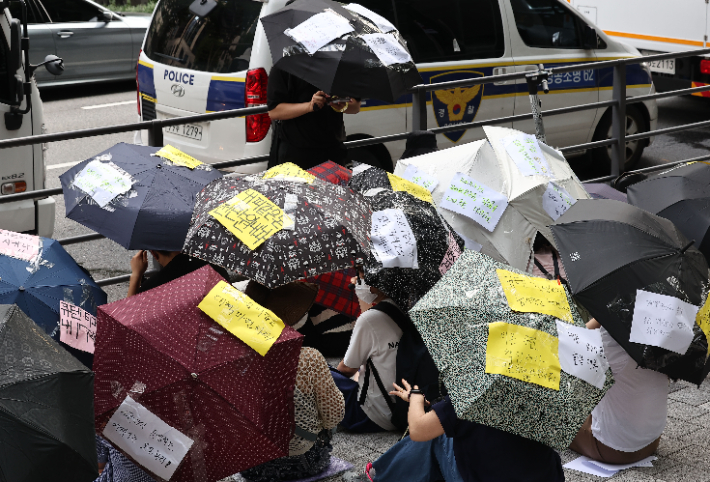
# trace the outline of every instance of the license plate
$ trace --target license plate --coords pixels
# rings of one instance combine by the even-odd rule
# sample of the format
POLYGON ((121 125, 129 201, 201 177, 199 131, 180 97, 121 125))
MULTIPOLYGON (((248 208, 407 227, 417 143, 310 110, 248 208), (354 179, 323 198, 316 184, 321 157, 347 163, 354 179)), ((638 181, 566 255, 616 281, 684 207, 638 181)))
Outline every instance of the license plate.
POLYGON ((169 126, 165 128, 167 133, 176 135, 199 141, 201 141, 203 132, 203 126, 199 125, 185 124, 181 124, 183 125, 169 126))
POLYGON ((648 63, 649 67, 652 72, 672 74, 675 74, 675 59, 668 59, 664 60, 650 61, 648 63))

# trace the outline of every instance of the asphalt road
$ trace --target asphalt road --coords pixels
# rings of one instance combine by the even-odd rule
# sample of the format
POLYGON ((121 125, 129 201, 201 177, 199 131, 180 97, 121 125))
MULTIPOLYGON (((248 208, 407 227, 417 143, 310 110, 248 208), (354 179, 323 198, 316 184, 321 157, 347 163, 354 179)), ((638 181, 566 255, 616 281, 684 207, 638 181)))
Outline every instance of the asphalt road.
MULTIPOLYGON (((44 102, 45 120, 49 133, 93 127, 107 126, 137 121, 135 82, 126 82, 76 87, 48 89, 41 92, 44 102)), ((48 175, 47 187, 60 187, 58 176, 74 164, 95 155, 119 142, 133 142, 133 133, 119 134, 52 143, 47 151, 48 175)), ((657 137, 647 149, 637 167, 646 167, 707 154, 710 147, 710 128, 706 127, 657 137)), ((72 256, 98 279, 129 273, 129 261, 133 253, 106 239, 66 247, 72 256)), ((659 128, 701 121, 710 120, 710 100, 696 97, 667 98, 659 101, 659 128)), ((63 196, 57 196, 57 214, 54 238, 61 238, 91 232, 84 227, 64 217, 63 196)), ((582 179, 608 174, 592 163, 591 156, 581 156, 569 160, 582 179)), ((127 288, 125 284, 106 288, 110 302, 124 297, 127 288)))

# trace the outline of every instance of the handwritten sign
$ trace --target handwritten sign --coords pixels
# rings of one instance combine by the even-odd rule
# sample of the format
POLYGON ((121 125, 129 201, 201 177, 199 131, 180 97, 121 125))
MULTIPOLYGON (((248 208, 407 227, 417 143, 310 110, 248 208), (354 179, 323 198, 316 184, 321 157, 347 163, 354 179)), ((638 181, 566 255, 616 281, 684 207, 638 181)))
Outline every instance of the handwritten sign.
POLYGON ((96 317, 79 307, 60 299, 60 341, 76 349, 90 353, 94 353, 94 346, 96 337, 97 321, 96 317))
POLYGON ((105 163, 95 160, 90 162, 77 174, 73 183, 74 185, 91 196, 101 207, 105 207, 109 202, 119 195, 131 190, 132 182, 130 176, 112 163, 105 163))
POLYGON ((395 175, 388 173, 388 178, 394 191, 403 191, 413 195, 419 199, 429 203, 434 204, 430 191, 419 185, 395 175))
POLYGON ((371 240, 375 255, 385 268, 401 267, 418 269, 417 250, 416 239, 406 218, 404 212, 400 209, 387 209, 372 213, 371 240))
POLYGON ((442 276, 451 268, 462 252, 461 248, 456 241, 455 237, 452 232, 448 232, 448 247, 439 267, 439 270, 442 276))
POLYGON ((638 289, 634 308, 629 341, 663 348, 682 355, 686 353, 693 339, 693 327, 698 311, 698 307, 674 297, 649 292, 638 289))
POLYGON ((543 196, 542 206, 545 211, 555 221, 565 213, 571 206, 575 204, 577 200, 573 197, 562 187, 552 182, 548 182, 547 188, 543 196))
POLYGON ((475 221, 490 232, 494 230, 508 205, 508 200, 505 195, 496 191, 468 176, 459 172, 454 177, 449 187, 443 196, 440 207, 464 215, 475 221))
POLYGON ((208 213, 215 218, 250 249, 254 250, 270 237, 283 228, 284 216, 283 210, 260 193, 252 189, 247 189, 208 213))
POLYGON ((194 169, 203 163, 174 147, 170 145, 166 145, 154 154, 170 161, 174 164, 186 167, 190 169, 194 169))
POLYGON ((0 229, 0 254, 30 262, 34 261, 39 254, 40 248, 40 237, 0 229))
POLYGON ((295 164, 289 162, 275 166, 266 171, 262 179, 281 178, 287 178, 285 179, 311 183, 315 180, 315 176, 302 169, 295 164))
POLYGON ((533 383, 550 389, 559 390, 561 366, 558 357, 558 339, 547 333, 523 326, 501 322, 494 322, 488 324, 489 330, 486 351, 486 373, 503 375, 529 383, 533 383))
POLYGON ((300 44, 312 55, 321 48, 337 38, 354 31, 348 20, 332 11, 326 11, 315 15, 293 28, 284 30, 284 34, 300 44))
POLYGON ((392 34, 365 34, 360 36, 372 50, 384 66, 390 66, 396 64, 403 64, 413 61, 409 53, 398 41, 392 34))
POLYGON ((532 312, 550 315, 570 323, 573 321, 570 306, 564 289, 557 280, 548 280, 536 277, 522 275, 505 270, 496 269, 499 279, 509 305, 512 310, 522 312, 532 312))
POLYGON ((219 281, 197 307, 264 357, 270 348, 278 339, 285 326, 282 320, 271 311, 261 306, 246 295, 226 282, 219 281))
POLYGON ((368 19, 374 23, 380 31, 384 33, 396 30, 396 28, 390 21, 385 18, 361 5, 355 3, 351 3, 343 7, 368 19))
POLYGON ((708 342, 708 351, 707 356, 710 356, 710 296, 707 297, 705 304, 701 307, 696 316, 696 323, 701 329, 705 335, 708 342))
POLYGON ((604 351, 600 330, 590 330, 582 327, 578 327, 562 321, 556 321, 559 344, 558 356, 562 370, 571 375, 581 379, 600 389, 603 388, 606 378, 606 372, 609 367, 604 351))
POLYGON ((170 479, 187 453, 193 445, 194 441, 166 423, 138 402, 127 396, 111 417, 103 431, 103 436, 141 465, 141 466, 164 480, 170 479))
POLYGON ((503 138, 501 141, 506 151, 520 171, 525 176, 540 175, 548 177, 554 177, 554 174, 542 152, 537 140, 534 136, 520 133, 503 138))
POLYGON ((406 169, 402 177, 407 180, 421 186, 431 192, 436 188, 440 181, 435 177, 425 172, 420 170, 414 165, 410 164, 406 169))

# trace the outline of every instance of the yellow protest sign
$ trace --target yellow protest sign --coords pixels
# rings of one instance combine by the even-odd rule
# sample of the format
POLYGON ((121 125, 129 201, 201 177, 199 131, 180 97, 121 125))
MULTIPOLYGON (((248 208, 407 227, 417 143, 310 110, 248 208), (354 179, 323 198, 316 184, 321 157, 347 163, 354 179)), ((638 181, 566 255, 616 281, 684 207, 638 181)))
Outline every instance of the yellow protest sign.
POLYGON ((558 338, 547 333, 523 326, 501 322, 494 322, 489 324, 489 331, 486 352, 486 373, 502 375, 555 390, 559 390, 561 368, 558 355, 558 338))
POLYGON ((517 274, 506 270, 497 269, 497 273, 511 310, 522 312, 532 312, 550 315, 565 321, 572 323, 573 321, 570 306, 564 289, 557 280, 549 280, 541 278, 517 274))
POLYGON ((249 248, 253 250, 274 234, 283 228, 284 218, 293 221, 284 214, 283 210, 260 193, 252 189, 247 189, 208 213, 216 219, 249 248))
POLYGON ((167 145, 156 152, 156 156, 161 157, 170 161, 174 164, 194 169, 198 166, 203 164, 202 162, 194 158, 174 147, 170 145, 167 145))
POLYGON ((279 337, 285 326, 282 320, 271 311, 263 307, 243 293, 224 281, 220 281, 210 291, 197 307, 207 315, 263 356, 266 354, 279 337))
POLYGON ((313 182, 315 178, 315 176, 302 169, 298 166, 290 162, 275 166, 266 171, 262 179, 267 179, 279 177, 294 178, 304 179, 309 184, 313 182))
POLYGON ((708 351, 706 357, 710 355, 710 297, 709 295, 704 305, 701 307, 696 316, 696 322, 701 329, 705 335, 708 342, 708 351))
POLYGON ((388 173, 388 177, 393 190, 396 191, 403 191, 411 194, 419 199, 429 203, 434 204, 433 199, 429 190, 415 183, 395 175, 388 173))

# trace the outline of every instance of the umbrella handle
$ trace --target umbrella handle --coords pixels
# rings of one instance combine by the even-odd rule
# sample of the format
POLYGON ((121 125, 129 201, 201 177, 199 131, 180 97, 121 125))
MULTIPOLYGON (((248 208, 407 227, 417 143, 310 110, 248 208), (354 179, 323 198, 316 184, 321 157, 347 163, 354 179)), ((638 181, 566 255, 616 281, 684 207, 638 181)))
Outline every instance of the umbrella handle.
POLYGON ((688 248, 689 249, 695 242, 695 240, 691 240, 689 244, 681 249, 680 252, 680 254, 684 254, 688 248))

